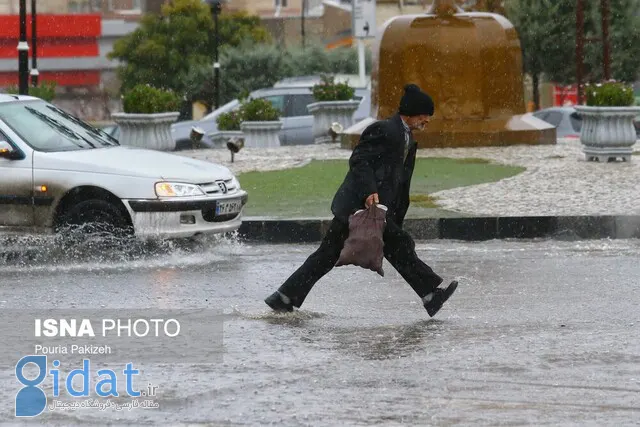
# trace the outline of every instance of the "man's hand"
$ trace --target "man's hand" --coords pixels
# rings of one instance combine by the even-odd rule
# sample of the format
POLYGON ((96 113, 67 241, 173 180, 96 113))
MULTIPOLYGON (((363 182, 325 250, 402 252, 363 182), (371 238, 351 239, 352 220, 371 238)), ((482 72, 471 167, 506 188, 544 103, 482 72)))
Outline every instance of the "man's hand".
POLYGON ((374 193, 367 197, 365 204, 366 208, 368 208, 375 203, 378 204, 379 202, 379 200, 378 193, 374 193))

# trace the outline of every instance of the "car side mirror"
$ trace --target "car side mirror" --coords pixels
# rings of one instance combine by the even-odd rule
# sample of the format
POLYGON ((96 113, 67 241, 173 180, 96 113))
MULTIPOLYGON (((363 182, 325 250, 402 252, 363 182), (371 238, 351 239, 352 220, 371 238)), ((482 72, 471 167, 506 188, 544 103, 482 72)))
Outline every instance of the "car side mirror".
POLYGON ((3 158, 13 160, 18 159, 20 158, 20 154, 16 151, 14 149, 8 142, 4 141, 0 141, 0 158, 3 158))

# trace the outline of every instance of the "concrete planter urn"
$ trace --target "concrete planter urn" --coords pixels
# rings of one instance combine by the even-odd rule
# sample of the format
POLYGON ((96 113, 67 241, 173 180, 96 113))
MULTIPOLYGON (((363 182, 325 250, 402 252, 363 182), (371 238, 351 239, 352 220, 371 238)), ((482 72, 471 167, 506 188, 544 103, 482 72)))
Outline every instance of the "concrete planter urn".
POLYGON ((244 147, 249 148, 267 148, 280 147, 281 143, 279 138, 279 134, 283 126, 283 121, 245 121, 241 123, 241 130, 244 135, 244 147))
POLYGON ((611 161, 620 158, 624 161, 630 161, 634 145, 637 137, 633 121, 640 112, 640 107, 609 107, 575 106, 576 111, 583 117, 580 139, 587 162, 596 160, 600 162, 611 161))
POLYGON ((307 106, 308 111, 313 115, 313 128, 312 128, 314 144, 329 143, 334 140, 330 134, 330 129, 333 123, 339 123, 345 129, 351 127, 354 123, 353 116, 360 104, 360 101, 354 100, 346 101, 325 101, 312 103, 307 106))
POLYGON ((123 145, 162 151, 173 151, 176 147, 176 143, 171 134, 171 125, 176 122, 179 116, 180 112, 165 112, 167 113, 144 114, 116 113, 112 114, 112 118, 120 127, 120 143, 123 145))
POLYGON ((211 141, 214 145, 214 148, 226 148, 226 144, 232 139, 238 138, 243 139, 245 134, 240 130, 230 130, 228 131, 218 131, 213 133, 209 135, 211 141))

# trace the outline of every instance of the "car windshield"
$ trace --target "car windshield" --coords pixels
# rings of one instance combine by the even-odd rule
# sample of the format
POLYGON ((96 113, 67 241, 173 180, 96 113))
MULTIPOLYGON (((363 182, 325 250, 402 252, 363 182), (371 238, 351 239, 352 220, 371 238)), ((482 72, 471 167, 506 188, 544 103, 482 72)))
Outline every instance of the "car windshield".
POLYGON ((0 104, 0 118, 29 145, 35 150, 49 152, 79 150, 115 146, 119 145, 118 141, 103 131, 93 127, 64 111, 44 101, 38 100, 37 101, 15 102, 0 104))
POLYGON ((202 118, 203 121, 215 119, 217 116, 221 114, 232 110, 239 104, 238 100, 233 100, 213 111, 202 118))

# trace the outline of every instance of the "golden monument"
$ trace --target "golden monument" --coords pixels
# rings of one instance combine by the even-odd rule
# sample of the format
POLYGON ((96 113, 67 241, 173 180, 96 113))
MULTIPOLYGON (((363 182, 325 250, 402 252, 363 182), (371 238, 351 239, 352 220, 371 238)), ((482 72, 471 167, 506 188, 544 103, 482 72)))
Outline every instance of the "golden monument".
POLYGON ((355 146, 362 131, 375 119, 383 119, 396 113, 406 83, 415 83, 432 96, 436 107, 434 116, 426 131, 413 133, 419 148, 487 146, 527 144, 556 144, 556 128, 532 117, 523 116, 525 109, 521 50, 518 36, 512 24, 502 15, 482 12, 465 12, 451 0, 435 0, 426 14, 398 16, 386 22, 373 47, 373 59, 371 105, 371 117, 345 130, 342 144, 351 148, 355 146))

